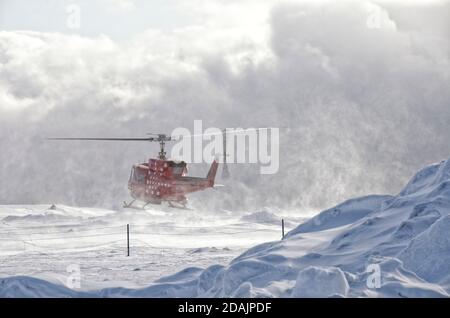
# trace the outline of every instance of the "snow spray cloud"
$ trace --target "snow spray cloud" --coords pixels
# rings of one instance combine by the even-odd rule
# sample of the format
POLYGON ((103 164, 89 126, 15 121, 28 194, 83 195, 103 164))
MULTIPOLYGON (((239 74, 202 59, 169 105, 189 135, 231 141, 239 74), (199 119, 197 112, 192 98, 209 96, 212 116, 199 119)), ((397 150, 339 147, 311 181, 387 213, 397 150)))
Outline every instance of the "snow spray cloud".
POLYGON ((235 164, 233 163, 246 164, 260 164, 260 174, 274 174, 278 172, 279 166, 279 128, 228 128, 222 129, 214 127, 210 127, 203 131, 203 125, 202 120, 194 120, 194 128, 193 133, 186 128, 180 127, 173 130, 171 134, 175 140, 180 140, 172 147, 171 158, 184 161, 188 163, 211 163, 215 160, 220 163, 235 164), (204 141, 209 142, 204 145, 204 141))
MULTIPOLYGON (((177 1, 178 11, 190 16, 186 23, 165 28, 153 27, 116 40, 109 32, 118 28, 101 29, 101 15, 92 22, 92 8, 80 0, 81 28, 66 30, 67 11, 61 9, 62 31, 16 25, 8 28, 7 21, 13 15, 4 0, 0 5, 0 61, 0 203, 62 203, 78 205, 110 205, 128 199, 127 184, 130 167, 137 162, 144 162, 157 154, 157 145, 129 143, 46 143, 42 137, 138 137, 150 132, 168 133, 176 127, 183 127, 197 119, 202 119, 205 127, 289 127, 288 131, 280 130, 280 166, 277 174, 263 176, 254 164, 233 165, 229 186, 217 191, 198 193, 191 200, 217 203, 228 209, 250 209, 268 206, 302 209, 322 209, 351 197, 372 193, 394 193, 402 187, 415 170, 426 164, 449 156, 448 125, 450 121, 448 1, 435 1, 425 4, 379 1, 300 1, 281 4, 273 1, 177 1)), ((120 33, 128 27, 127 21, 144 9, 121 13, 120 33)), ((194 164, 189 166, 190 174, 204 175, 208 165, 194 164)))

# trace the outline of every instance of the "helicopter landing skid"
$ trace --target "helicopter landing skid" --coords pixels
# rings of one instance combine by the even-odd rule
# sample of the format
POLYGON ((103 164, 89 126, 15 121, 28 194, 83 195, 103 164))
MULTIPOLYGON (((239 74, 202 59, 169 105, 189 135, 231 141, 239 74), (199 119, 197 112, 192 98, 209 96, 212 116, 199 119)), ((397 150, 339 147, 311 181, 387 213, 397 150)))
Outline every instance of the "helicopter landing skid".
POLYGON ((123 206, 125 208, 141 210, 145 210, 146 206, 150 204, 151 203, 147 203, 142 206, 137 206, 133 204, 137 201, 135 200, 134 200, 129 203, 128 204, 125 200, 123 206))
POLYGON ((131 207, 136 200, 131 201, 130 203, 128 203, 125 201, 123 201, 123 207, 126 208, 131 207))
POLYGON ((143 205, 141 206, 137 206, 133 204, 138 200, 134 200, 129 203, 128 204, 125 200, 123 203, 123 207, 126 208, 141 210, 145 210, 148 205, 152 204, 156 205, 160 205, 161 203, 161 201, 153 201, 147 202, 143 205))
POLYGON ((123 203, 123 208, 141 209, 142 209, 144 208, 140 208, 134 205, 134 203, 137 201, 135 200, 131 201, 130 203, 127 203, 125 200, 123 203))
POLYGON ((188 208, 186 205, 186 203, 182 203, 179 205, 172 203, 174 202, 169 201, 168 203, 169 207, 177 209, 186 210, 192 211, 192 209, 188 208))

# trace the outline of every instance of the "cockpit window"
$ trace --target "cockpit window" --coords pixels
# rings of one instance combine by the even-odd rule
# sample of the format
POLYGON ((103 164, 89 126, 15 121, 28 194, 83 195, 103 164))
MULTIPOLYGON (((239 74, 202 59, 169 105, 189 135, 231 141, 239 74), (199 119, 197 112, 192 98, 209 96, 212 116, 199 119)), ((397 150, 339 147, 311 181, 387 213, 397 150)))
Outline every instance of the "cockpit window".
POLYGON ((182 175, 185 170, 186 166, 186 163, 182 161, 178 162, 171 161, 170 163, 169 161, 169 165, 171 168, 173 175, 182 175))
POLYGON ((134 180, 134 169, 135 171, 134 167, 132 170, 131 168, 130 178, 129 179, 129 183, 134 180))
POLYGON ((146 171, 145 171, 135 168, 133 173, 133 177, 132 177, 135 182, 140 183, 144 182, 146 177, 146 171))
POLYGON ((176 175, 181 175, 183 173, 184 167, 185 166, 177 166, 172 168, 173 170, 173 174, 176 175))

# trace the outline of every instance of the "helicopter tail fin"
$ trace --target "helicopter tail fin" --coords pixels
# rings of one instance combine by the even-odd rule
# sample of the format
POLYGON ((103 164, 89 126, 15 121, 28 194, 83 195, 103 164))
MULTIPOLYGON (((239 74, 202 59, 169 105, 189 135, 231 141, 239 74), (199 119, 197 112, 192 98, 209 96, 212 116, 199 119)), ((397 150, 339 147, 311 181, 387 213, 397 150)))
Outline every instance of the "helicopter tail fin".
POLYGON ((218 168, 219 164, 216 160, 214 160, 209 171, 207 175, 207 180, 210 181, 212 187, 213 185, 214 187, 214 182, 218 168))

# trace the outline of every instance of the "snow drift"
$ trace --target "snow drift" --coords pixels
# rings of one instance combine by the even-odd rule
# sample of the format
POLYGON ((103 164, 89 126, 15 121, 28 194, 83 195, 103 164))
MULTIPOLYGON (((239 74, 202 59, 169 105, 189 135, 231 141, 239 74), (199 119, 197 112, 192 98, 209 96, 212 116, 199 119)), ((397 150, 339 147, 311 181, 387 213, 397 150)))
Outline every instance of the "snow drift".
POLYGON ((160 279, 146 288, 140 289, 111 288, 89 293, 76 293, 66 288, 30 278, 7 278, 0 281, 0 296, 80 296, 93 295, 103 297, 396 297, 449 297, 450 290, 450 159, 427 167, 418 172, 401 192, 395 196, 373 195, 350 200, 317 215, 290 232, 283 241, 268 242, 249 249, 226 266, 216 265, 204 269, 190 268, 171 276, 160 279))

